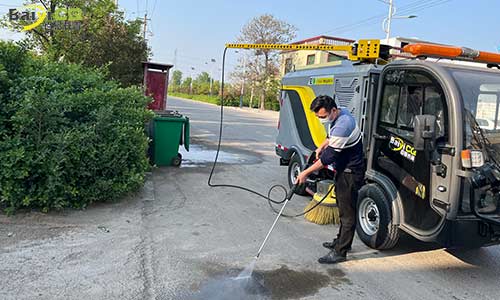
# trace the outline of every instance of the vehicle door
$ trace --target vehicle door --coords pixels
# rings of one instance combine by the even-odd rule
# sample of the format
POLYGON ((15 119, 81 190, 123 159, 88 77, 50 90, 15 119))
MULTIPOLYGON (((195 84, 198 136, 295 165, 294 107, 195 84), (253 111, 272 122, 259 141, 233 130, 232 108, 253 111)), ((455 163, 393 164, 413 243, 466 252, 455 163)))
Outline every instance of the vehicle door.
POLYGON ((432 159, 435 159, 430 151, 416 151, 414 147, 414 130, 415 116, 423 114, 435 115, 437 119, 437 143, 445 143, 448 139, 448 127, 446 101, 442 88, 436 79, 430 74, 423 70, 410 70, 399 67, 389 68, 382 74, 381 99, 378 103, 379 114, 375 124, 375 140, 373 168, 391 178, 397 188, 400 195, 404 214, 403 220, 404 224, 421 231, 428 231, 437 226, 444 216, 436 211, 431 204, 431 179, 433 175, 432 159))

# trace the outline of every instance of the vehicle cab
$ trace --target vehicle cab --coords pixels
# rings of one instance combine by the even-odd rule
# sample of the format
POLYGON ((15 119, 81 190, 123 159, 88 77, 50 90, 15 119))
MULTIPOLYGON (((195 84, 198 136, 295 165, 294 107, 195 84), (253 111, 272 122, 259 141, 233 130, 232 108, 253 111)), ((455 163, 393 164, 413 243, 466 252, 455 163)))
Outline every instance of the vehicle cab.
POLYGON ((377 99, 373 113, 373 131, 369 138, 367 184, 361 189, 358 201, 358 234, 365 243, 376 249, 390 248, 397 242, 399 228, 420 240, 438 242, 447 247, 476 247, 499 243, 500 231, 500 151, 500 128, 497 124, 500 116, 500 70, 485 67, 415 60, 403 60, 387 64, 381 73, 377 99), (485 123, 478 120, 490 120, 485 123))

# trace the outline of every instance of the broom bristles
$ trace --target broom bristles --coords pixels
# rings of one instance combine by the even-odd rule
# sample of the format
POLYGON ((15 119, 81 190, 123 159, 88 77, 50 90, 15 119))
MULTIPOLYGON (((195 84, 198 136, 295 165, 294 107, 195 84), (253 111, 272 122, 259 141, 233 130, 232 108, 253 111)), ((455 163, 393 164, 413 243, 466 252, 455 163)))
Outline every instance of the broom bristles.
MULTIPOLYGON (((333 224, 339 224, 340 220, 338 207, 334 206, 328 206, 320 204, 312 210, 304 215, 305 219, 309 221, 320 225, 333 224)), ((310 209, 318 203, 312 199, 309 204, 305 207, 304 212, 310 209)))

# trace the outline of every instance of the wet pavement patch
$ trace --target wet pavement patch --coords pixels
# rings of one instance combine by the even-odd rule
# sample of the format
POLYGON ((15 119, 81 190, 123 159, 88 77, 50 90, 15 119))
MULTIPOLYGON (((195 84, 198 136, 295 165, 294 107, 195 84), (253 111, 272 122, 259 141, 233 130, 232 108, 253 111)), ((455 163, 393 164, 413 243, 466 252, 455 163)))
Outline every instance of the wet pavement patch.
POLYGON ((182 299, 205 300, 263 300, 272 299, 269 291, 265 286, 264 280, 261 276, 257 275, 247 279, 236 279, 239 273, 239 270, 230 270, 225 274, 213 277, 200 285, 198 291, 193 293, 187 298, 182 298, 182 299))
POLYGON ((272 295, 272 299, 295 299, 316 294, 320 289, 329 285, 331 280, 330 276, 318 272, 306 270, 297 271, 288 269, 285 265, 278 269, 269 271, 258 271, 254 272, 254 276, 262 276, 265 287, 269 289, 270 294, 272 295))
POLYGON ((327 270, 327 272, 330 276, 332 279, 332 287, 334 287, 341 284, 345 284, 352 285, 352 282, 347 278, 345 273, 342 270, 334 268, 331 268, 327 270))
POLYGON ((213 269, 208 272, 209 279, 197 285, 192 286, 192 290, 187 297, 184 292, 184 297, 179 297, 179 299, 195 299, 212 300, 239 299, 243 300, 294 299, 315 295, 321 289, 327 287, 335 288, 340 285, 345 283, 350 284, 350 280, 346 278, 345 273, 339 269, 328 269, 326 273, 316 271, 304 270, 292 270, 285 266, 281 266, 280 268, 272 270, 255 270, 250 279, 240 280, 234 280, 240 273, 242 269, 232 269, 222 272, 218 272, 213 269))
MULTIPOLYGON (((190 151, 188 152, 182 148, 180 150, 182 157, 182 161, 181 168, 190 168, 211 166, 215 158, 217 152, 216 149, 211 149, 205 146, 196 144, 192 144, 190 147, 190 151)), ((253 164, 260 163, 262 160, 254 153, 247 151, 232 148, 230 149, 224 149, 219 152, 218 163, 223 164, 253 164)))

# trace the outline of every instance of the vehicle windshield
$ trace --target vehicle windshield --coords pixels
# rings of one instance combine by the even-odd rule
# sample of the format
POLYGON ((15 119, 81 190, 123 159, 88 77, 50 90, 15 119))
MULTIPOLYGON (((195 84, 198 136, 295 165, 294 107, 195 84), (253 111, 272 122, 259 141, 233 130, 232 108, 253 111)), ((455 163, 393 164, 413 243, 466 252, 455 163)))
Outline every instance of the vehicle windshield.
MULTIPOLYGON (((486 138, 500 151, 500 111, 499 107, 500 99, 500 72, 495 73, 487 70, 483 71, 475 70, 449 69, 454 78, 461 93, 464 104, 464 116, 467 116, 469 111, 475 118, 477 123, 482 130, 486 138)), ((465 147, 472 148, 473 133, 471 129, 468 119, 464 117, 465 127, 465 147)))

